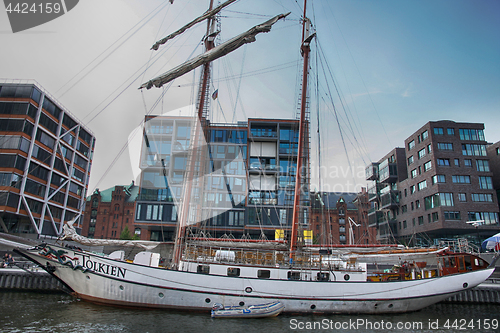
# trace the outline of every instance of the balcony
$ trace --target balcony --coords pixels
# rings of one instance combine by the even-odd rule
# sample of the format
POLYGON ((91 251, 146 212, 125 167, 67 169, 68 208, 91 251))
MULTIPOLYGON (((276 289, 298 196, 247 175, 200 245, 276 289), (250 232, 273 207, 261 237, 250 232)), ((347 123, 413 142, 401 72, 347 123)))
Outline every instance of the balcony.
POLYGON ((393 183, 397 182, 398 178, 397 169, 397 164, 395 163, 386 163, 384 166, 379 169, 379 179, 381 183, 393 183))
POLYGON ((387 221, 385 220, 379 224, 378 234, 377 236, 377 240, 381 240, 392 239, 392 237, 397 235, 397 220, 392 219, 387 221))
POLYGON ((378 227, 379 224, 385 221, 385 217, 383 212, 378 210, 377 210, 370 214, 368 216, 368 226, 371 227, 378 227))
POLYGON ((373 186, 368 188, 367 193, 368 191, 368 200, 371 201, 375 201, 378 197, 380 191, 383 185, 379 183, 377 183, 373 186))
POLYGON ((378 169, 379 171, 379 163, 373 162, 375 163, 372 163, 368 166, 367 166, 365 170, 366 180, 377 180, 379 176, 378 169))
POLYGON ((390 190, 389 192, 385 193, 380 196, 381 208, 384 209, 391 209, 395 208, 399 206, 400 191, 390 190))

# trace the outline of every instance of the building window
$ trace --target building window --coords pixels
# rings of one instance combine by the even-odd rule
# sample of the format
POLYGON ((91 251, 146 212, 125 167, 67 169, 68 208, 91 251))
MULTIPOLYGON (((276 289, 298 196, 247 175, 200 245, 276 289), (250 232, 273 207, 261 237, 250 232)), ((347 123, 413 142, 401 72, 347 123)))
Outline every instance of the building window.
POLYGON ((425 210, 427 210, 441 206, 454 206, 453 199, 453 194, 451 193, 437 193, 435 194, 424 198, 424 204, 425 210))
POLYGON ((458 193, 458 200, 461 202, 465 202, 467 201, 466 197, 466 193, 458 193))
POLYGON ((483 220, 486 225, 494 224, 498 224, 498 213, 494 212, 468 212, 468 217, 469 221, 479 221, 483 220))
POLYGON ((430 143, 427 147, 428 152, 429 154, 432 153, 432 146, 430 143))
POLYGON ((456 167, 460 167, 460 161, 457 157, 455 160, 454 158, 454 163, 456 167))
POLYGON ((427 139, 428 137, 428 132, 427 130, 425 131, 421 134, 421 140, 423 141, 427 139))
POLYGON ((438 150, 451 151, 453 151, 453 144, 451 143, 437 143, 437 146, 438 150))
POLYGON ((452 136, 456 135, 455 134, 454 128, 447 128, 447 134, 452 136))
POLYGON ((424 172, 425 172, 429 171, 432 167, 432 161, 429 161, 425 163, 424 166, 424 172))
POLYGON ((480 189, 493 189, 492 183, 492 179, 491 177, 479 176, 479 181, 480 189))
POLYGON ((407 211, 407 205, 403 205, 401 208, 402 213, 406 213, 407 211))
POLYGON ((412 150, 415 146, 415 140, 412 140, 412 141, 408 143, 408 151, 412 150))
POLYGON ((433 213, 432 214, 432 222, 437 222, 439 218, 438 213, 439 212, 435 212, 433 213))
POLYGON ((440 166, 450 166, 450 160, 448 159, 438 158, 437 161, 437 165, 440 166))
POLYGON ((425 157, 426 153, 425 147, 424 149, 421 149, 418 153, 418 158, 420 159, 424 157, 425 157))
POLYGON ((492 194, 482 193, 475 193, 471 194, 472 201, 477 202, 493 202, 493 196, 492 194))
POLYGON ((489 164, 488 160, 476 160, 476 163, 477 171, 482 172, 490 172, 489 164))
POLYGON ((444 211, 444 216, 445 220, 461 220, 460 213, 459 211, 444 211))
POLYGON ((420 206, 420 200, 416 200, 415 203, 416 209, 420 208, 421 204, 420 206))
POLYGON ((465 140, 484 141, 485 139, 483 130, 469 129, 459 129, 460 140, 465 140))
POLYGON ((439 193, 440 200, 441 204, 441 206, 454 206, 453 199, 453 194, 451 193, 439 193))
POLYGON ((417 169, 413 169, 411 172, 411 178, 416 178, 417 176, 417 169))
POLYGON ((140 220, 141 207, 142 206, 138 204, 137 206, 136 219, 136 220, 140 220))
POLYGON ((415 193, 416 189, 415 185, 411 185, 413 186, 410 186, 410 194, 411 194, 415 193))
POLYGON ((427 184, 426 180, 423 181, 418 183, 418 190, 420 191, 426 188, 427 188, 427 184))
POLYGON ((434 130, 434 134, 437 135, 444 135, 444 129, 440 127, 435 127, 434 130))
POLYGON ((172 206, 171 219, 171 221, 177 221, 177 208, 176 206, 172 206))
POLYGON ((486 147, 485 145, 479 144, 462 144, 462 154, 465 156, 487 156, 486 147))
POLYGON ((419 225, 423 225, 424 224, 424 220, 423 216, 419 216, 418 219, 418 223, 419 225))
POLYGON ((470 159, 464 159, 464 166, 467 167, 472 167, 472 160, 470 159))
POLYGON ((405 219, 403 222, 403 229, 406 229, 407 227, 407 222, 405 219))
POLYGON ((414 159, 413 155, 409 157, 408 160, 408 165, 410 165, 414 163, 414 159))
POLYGON ((496 154, 499 155, 500 155, 500 149, 498 146, 496 149, 496 154))
POLYGON ((462 184, 469 184, 471 183, 470 176, 468 175, 453 175, 452 177, 452 181, 453 183, 462 184))

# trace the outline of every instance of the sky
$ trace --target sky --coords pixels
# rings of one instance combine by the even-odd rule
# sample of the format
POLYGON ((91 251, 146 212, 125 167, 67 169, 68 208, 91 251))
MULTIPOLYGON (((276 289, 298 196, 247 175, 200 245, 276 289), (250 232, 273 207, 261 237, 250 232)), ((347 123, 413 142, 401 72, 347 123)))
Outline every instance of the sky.
MULTIPOLYGON (((321 166, 326 167, 321 175, 321 189, 329 191, 356 191, 365 186, 364 169, 369 162, 378 160, 395 147, 403 147, 405 139, 429 121, 444 120, 484 123, 486 140, 492 142, 500 141, 500 0, 427 0, 411 1, 389 0, 308 0, 308 14, 318 35, 312 46, 321 56, 314 56, 310 72, 335 77, 335 84, 319 79, 319 95, 324 105, 311 103, 311 121, 314 126, 320 119, 320 149, 316 132, 312 130, 312 190, 319 189, 317 156, 321 155, 321 166), (329 102, 334 100, 335 112, 329 102)), ((153 43, 204 12, 208 6, 208 0, 175 0, 173 4, 164 0, 82 0, 73 9, 57 19, 22 32, 12 33, 5 9, 0 7, 0 80, 35 80, 76 118, 93 132, 97 139, 88 192, 131 183, 133 177, 127 141, 146 114, 159 114, 184 108, 193 104, 199 73, 187 74, 165 89, 138 90, 139 85, 203 51, 199 43, 204 33, 205 24, 199 25, 156 51, 149 50, 153 43)), ((232 122, 250 117, 295 118, 300 84, 300 44, 302 4, 294 0, 240 0, 223 11, 220 40, 224 41, 277 14, 291 12, 285 21, 276 23, 271 32, 257 36, 257 42, 242 47, 213 66, 212 89, 219 89, 219 97, 211 106, 212 122, 232 122)), ((312 83, 311 94, 316 90, 312 83)))

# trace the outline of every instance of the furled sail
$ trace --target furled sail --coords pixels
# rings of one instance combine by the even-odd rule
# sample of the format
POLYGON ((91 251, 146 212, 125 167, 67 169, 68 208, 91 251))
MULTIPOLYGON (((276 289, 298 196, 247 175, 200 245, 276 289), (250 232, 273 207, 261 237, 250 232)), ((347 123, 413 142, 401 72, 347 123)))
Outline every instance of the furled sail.
POLYGON ((151 250, 161 244, 153 241, 131 240, 123 240, 101 239, 90 239, 81 235, 77 234, 76 230, 72 224, 76 221, 76 217, 63 225, 64 235, 61 240, 72 240, 77 242, 83 245, 94 246, 112 245, 116 245, 132 247, 136 246, 147 250, 151 250))
POLYGON ((239 35, 226 42, 221 44, 210 50, 174 68, 160 76, 149 81, 143 84, 140 89, 145 88, 150 89, 154 86, 159 87, 179 77, 204 64, 219 58, 237 49, 245 44, 253 42, 256 40, 255 36, 262 32, 269 32, 274 23, 290 14, 290 13, 278 15, 271 19, 259 25, 253 27, 246 32, 239 35))
POLYGON ((208 18, 216 14, 223 8, 236 1, 237 0, 229 0, 211 10, 206 12, 201 16, 192 21, 173 33, 158 41, 153 45, 151 49, 158 50, 160 45, 164 44, 169 40, 179 35, 196 24, 203 21, 208 18))

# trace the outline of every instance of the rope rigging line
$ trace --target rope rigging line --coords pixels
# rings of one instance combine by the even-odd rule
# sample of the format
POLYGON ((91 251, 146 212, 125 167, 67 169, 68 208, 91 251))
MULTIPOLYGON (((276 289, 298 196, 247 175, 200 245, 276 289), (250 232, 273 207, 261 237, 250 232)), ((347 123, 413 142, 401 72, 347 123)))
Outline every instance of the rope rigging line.
POLYGON ((377 108, 376 107, 371 95, 368 90, 362 76, 358 66, 356 62, 355 61, 350 49, 339 25, 333 10, 331 8, 331 3, 327 2, 326 2, 328 6, 330 12, 336 24, 344 42, 347 47, 349 54, 355 66, 359 76, 367 93, 378 120, 391 147, 392 146, 393 146, 386 130, 384 124, 381 119, 377 108))
MULTIPOLYGON (((336 111, 335 105, 331 92, 330 86, 328 80, 326 76, 326 72, 325 71, 323 66, 323 73, 325 76, 325 82, 327 86, 328 93, 329 99, 330 97, 330 102, 332 106, 335 119, 338 127, 342 142, 344 150, 348 163, 349 167, 351 164, 344 138, 344 134, 341 127, 339 119, 337 109, 336 111)), ((329 72, 331 77, 333 78, 333 77, 330 70, 329 72)), ((328 65, 327 63, 327 68, 329 69, 328 65)), ((353 176, 352 174, 354 182, 354 175, 353 176)), ((335 81, 334 84, 335 86, 335 81)))
MULTIPOLYGON (((337 85, 328 63, 324 54, 322 47, 318 43, 318 48, 320 52, 320 63, 323 70, 323 75, 325 79, 327 93, 325 93, 328 97, 333 110, 329 108, 329 111, 333 113, 337 122, 346 153, 346 154, 350 168, 351 164, 345 144, 344 134, 339 123, 342 118, 338 113, 335 107, 331 93, 329 83, 328 77, 330 77, 334 85, 337 95, 339 98, 342 108, 347 119, 346 123, 354 140, 356 144, 353 143, 348 135, 346 137, 366 165, 365 157, 364 159, 365 154, 361 151, 362 148, 357 138, 357 135, 352 127, 345 103, 341 93, 337 85), (329 76, 326 75, 325 66, 328 71, 329 76), (325 64, 322 64, 324 60, 325 64)), ((354 173, 352 173, 353 178, 354 180, 354 173)))
POLYGON ((131 31, 138 26, 139 26, 131 35, 127 37, 107 55, 102 59, 85 74, 62 93, 59 97, 59 99, 62 97, 86 77, 101 64, 129 40, 133 36, 139 31, 165 7, 169 3, 165 2, 161 4, 148 14, 140 21, 125 33, 118 39, 95 58, 61 87, 56 93, 63 89, 66 86, 80 74, 84 71, 100 58, 104 54, 109 50, 125 36, 131 31), (152 17, 146 18, 151 15, 152 17), (156 13, 152 15, 155 11, 156 13), (160 10, 157 9, 160 8, 160 10))
MULTIPOLYGON (((319 45, 323 59, 329 72, 333 83, 342 106, 342 109, 346 118, 344 121, 350 130, 350 131, 356 144, 355 146, 349 137, 348 138, 354 148, 358 151, 358 155, 360 156, 363 161, 363 163, 368 164, 364 157, 369 155, 366 149, 366 144, 361 145, 356 134, 356 132, 352 125, 352 122, 356 125, 355 121, 351 122, 352 115, 350 117, 347 111, 349 110, 349 113, 351 113, 343 95, 339 87, 336 83, 336 80, 331 72, 330 66, 327 60, 322 47, 319 45)), ((362 142, 364 137, 356 126, 357 132, 360 137, 362 142)))

